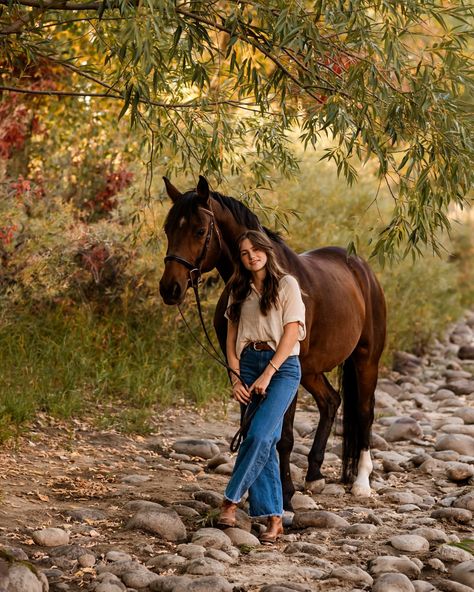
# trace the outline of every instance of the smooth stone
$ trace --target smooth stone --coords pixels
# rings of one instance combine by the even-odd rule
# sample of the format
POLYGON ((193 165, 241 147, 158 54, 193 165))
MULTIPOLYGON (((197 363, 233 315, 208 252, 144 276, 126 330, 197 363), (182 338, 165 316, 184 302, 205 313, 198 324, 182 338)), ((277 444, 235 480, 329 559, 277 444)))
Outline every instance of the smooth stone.
POLYGON ((144 569, 144 566, 137 561, 133 560, 129 561, 119 561, 109 564, 98 564, 95 569, 98 574, 112 574, 115 576, 122 577, 123 574, 144 569))
POLYGON ((238 550, 236 557, 229 554, 219 549, 215 549, 211 547, 211 548, 207 549, 206 556, 211 558, 222 563, 230 563, 228 564, 234 563, 238 558, 239 554, 238 550))
POLYGON ((433 458, 437 459, 438 460, 447 462, 452 461, 457 461, 459 458, 459 453, 453 450, 446 450, 442 451, 436 451, 432 453, 433 458))
POLYGON ((225 532, 214 528, 201 528, 194 533, 192 539, 192 543, 206 547, 212 547, 224 550, 228 547, 232 546, 232 542, 225 532))
POLYGON ((368 573, 364 571, 360 568, 356 566, 342 566, 334 568, 327 578, 335 578, 356 583, 357 584, 359 583, 365 586, 371 586, 373 583, 373 579, 368 573))
POLYGON ((449 381, 448 385, 449 389, 453 391, 456 395, 460 396, 463 395, 467 395, 474 392, 474 381, 470 380, 466 378, 462 378, 458 380, 449 381))
POLYGON ((69 517, 75 521, 82 522, 99 521, 104 520, 108 517, 103 511, 93 508, 77 508, 73 509, 64 511, 64 514, 69 517))
POLYGON ((309 435, 314 431, 314 427, 311 423, 299 420, 295 420, 294 423, 294 429, 298 434, 300 437, 304 438, 309 435))
POLYGON ((51 548, 48 553, 53 557, 57 558, 58 557, 66 558, 72 560, 78 560, 82 555, 86 554, 90 551, 84 547, 77 545, 63 545, 51 548))
POLYGON ((183 586, 182 590, 183 589, 190 584, 192 580, 188 576, 170 575, 165 576, 159 576, 149 587, 152 592, 174 592, 175 588, 179 586, 183 586))
POLYGON ((197 474, 201 472, 202 472, 202 468, 200 465, 192 463, 180 463, 177 467, 178 471, 183 472, 188 472, 192 474, 197 474))
POLYGON ((450 580, 444 579, 434 581, 436 585, 438 590, 442 592, 472 592, 473 590, 472 586, 467 586, 463 584, 450 580))
POLYGON ((452 573, 452 577, 455 581, 464 585, 469 586, 474 589, 474 559, 470 558, 470 559, 459 564, 453 569, 452 573))
POLYGON ((457 354, 460 359, 465 360, 474 360, 474 345, 461 345, 457 354))
POLYGON ((456 499, 453 504, 455 508, 459 508, 466 509, 470 511, 474 511, 474 492, 469 492, 463 495, 462 495, 456 499))
POLYGON ((369 562, 369 570, 372 575, 377 575, 387 573, 402 573, 411 578, 419 577, 421 571, 420 567, 412 560, 405 556, 398 557, 396 556, 379 556, 369 562))
POLYGON ((327 545, 311 543, 303 541, 296 541, 287 545, 284 550, 284 554, 288 554, 303 553, 317 557, 326 555, 328 551, 327 545))
POLYGON ((204 459, 211 459, 220 453, 219 447, 212 441, 203 439, 180 439, 173 443, 172 447, 176 452, 204 459))
POLYGON ((100 583, 96 586, 93 588, 94 592, 124 592, 125 588, 125 586, 120 582, 121 586, 117 584, 111 583, 100 583))
POLYGON ((208 557, 203 557, 190 560, 187 564, 185 568, 186 573, 194 575, 199 575, 203 576, 212 575, 218 575, 223 574, 225 570, 225 566, 220 562, 208 557))
POLYGON ((446 464, 447 478, 455 482, 464 481, 474 476, 474 466, 466 463, 458 462, 450 462, 446 464))
POLYGON ((319 507, 312 497, 302 494, 298 492, 293 496, 292 500, 292 504, 295 511, 315 509, 319 507))
POLYGON ((346 528, 349 526, 349 522, 336 514, 331 512, 314 510, 315 511, 305 511, 296 513, 293 522, 293 527, 297 529, 300 528, 314 527, 319 528, 346 528))
POLYGON ((188 584, 180 583, 175 587, 173 588, 172 592, 232 592, 233 587, 226 579, 221 576, 209 576, 191 580, 188 584))
POLYGON ((398 513, 402 514, 416 511, 420 511, 420 507, 414 504, 403 504, 397 508, 397 513, 398 513))
POLYGON ((381 451, 388 451, 390 448, 390 446, 386 440, 380 435, 372 431, 370 441, 370 445, 371 449, 373 449, 381 451))
POLYGON ((47 528, 35 531, 32 533, 32 537, 35 543, 41 546, 54 547, 64 545, 68 545, 69 541, 69 533, 59 528, 47 528))
POLYGON ((132 556, 124 552, 120 551, 111 550, 105 555, 105 559, 108 561, 112 562, 123 561, 133 561, 132 556))
POLYGON ((224 531, 229 538, 235 546, 247 545, 250 546, 259 546, 260 542, 258 538, 249 532, 246 531, 239 528, 229 528, 224 531))
POLYGON ((324 488, 322 492, 323 495, 334 496, 341 496, 345 494, 345 489, 342 485, 334 483, 330 483, 332 484, 327 484, 324 488))
POLYGON ((401 573, 383 573, 376 581, 372 588, 372 592, 415 592, 415 589, 412 583, 407 576, 401 573))
POLYGON ((228 476, 232 475, 234 466, 233 462, 229 463, 225 463, 220 465, 214 469, 214 473, 222 475, 226 475, 228 476))
POLYGON ((397 419, 389 426, 384 435, 385 440, 388 442, 394 442, 404 440, 408 440, 417 439, 423 437, 423 431, 419 423, 414 419, 410 417, 402 417, 397 419))
POLYGON ((92 567, 96 564, 96 560, 95 556, 89 553, 86 554, 82 555, 78 560, 79 565, 84 568, 92 567))
POLYGON ((454 546, 444 544, 446 545, 442 545, 435 551, 434 556, 439 559, 445 562, 459 562, 457 563, 468 561, 472 559, 472 554, 465 550, 454 546))
POLYGON ((474 436, 474 425, 446 425, 441 428, 442 432, 449 434, 456 434, 474 436))
POLYGON ((218 454, 211 458, 207 463, 206 468, 209 470, 213 470, 217 468, 219 466, 223 464, 226 464, 231 462, 231 458, 228 454, 224 453, 218 453, 218 454))
POLYGON ((429 551, 429 542, 423 537, 418 535, 412 534, 403 534, 401 535, 396 535, 390 539, 390 544, 395 548, 402 551, 416 553, 425 552, 429 551))
POLYGON ((159 510, 163 509, 163 505, 158 503, 145 500, 133 500, 125 504, 125 508, 131 512, 135 512, 143 510, 159 510))
POLYGON ((470 407, 464 407, 459 409, 454 412, 454 416, 461 419, 465 424, 470 425, 474 424, 474 408, 470 407))
POLYGON ((151 567, 157 568, 163 571, 176 568, 186 563, 186 559, 182 556, 170 553, 164 553, 152 558, 152 559, 146 563, 151 567))
POLYGON ((205 555, 206 549, 204 546, 191 543, 181 544, 177 546, 176 551, 183 557, 189 559, 193 559, 198 557, 202 557, 205 555))
POLYGON ((142 566, 135 571, 125 573, 120 577, 125 585, 131 588, 145 588, 151 586, 149 585, 159 577, 154 573, 142 566))
POLYGON ((376 389, 375 394, 375 406, 382 409, 392 409, 397 407, 398 401, 393 396, 386 392, 382 390, 376 389))
POLYGON ((48 585, 44 586, 44 582, 39 578, 33 570, 30 565, 15 564, 15 565, 9 567, 8 572, 8 585, 7 592, 47 592, 48 588, 48 585))
POLYGON ((173 508, 177 513, 180 517, 193 519, 194 518, 200 517, 200 513, 194 509, 190 507, 181 505, 177 504, 179 505, 173 505, 173 508))
POLYGON ((195 492, 193 496, 195 500, 201 501, 213 508, 217 508, 221 506, 223 502, 224 498, 223 494, 210 490, 203 490, 195 492))
POLYGON ((378 528, 374 524, 362 523, 357 523, 348 527, 344 532, 345 535, 371 536, 377 532, 378 528))
POLYGON ((424 538, 429 542, 439 542, 443 543, 448 541, 448 537, 444 531, 440 529, 424 527, 418 527, 410 533, 412 534, 420 536, 424 538))
POLYGON ((125 476, 120 480, 124 483, 132 485, 138 485, 145 482, 150 481, 151 477, 147 475, 143 475, 136 474, 132 475, 127 475, 125 476))
POLYGON ((396 504, 414 504, 416 505, 423 504, 423 499, 421 496, 408 492, 403 492, 399 491, 395 492, 391 491, 385 494, 384 497, 389 501, 396 504))
POLYGON ((174 542, 181 542, 185 540, 187 536, 186 528, 178 514, 174 510, 162 508, 164 509, 142 510, 135 514, 130 520, 127 525, 126 529, 143 530, 155 534, 167 541, 174 542))
POLYGON ((431 513, 431 517, 438 519, 445 519, 463 524, 468 523, 472 520, 472 512, 468 510, 460 508, 445 508, 436 510, 431 513))

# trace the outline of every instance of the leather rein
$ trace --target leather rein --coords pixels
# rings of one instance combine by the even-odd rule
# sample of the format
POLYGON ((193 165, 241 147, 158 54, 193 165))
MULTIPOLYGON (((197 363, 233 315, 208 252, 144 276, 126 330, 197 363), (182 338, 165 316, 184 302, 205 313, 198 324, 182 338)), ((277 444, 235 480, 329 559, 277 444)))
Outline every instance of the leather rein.
MULTIPOLYGON (((179 304, 177 306, 184 323, 192 337, 205 352, 228 371, 230 380, 230 374, 232 374, 247 388, 249 388, 238 372, 232 369, 221 356, 215 347, 210 337, 204 321, 198 287, 201 280, 202 274, 201 267, 207 255, 213 232, 215 232, 221 249, 221 241, 218 230, 215 227, 215 222, 214 213, 210 210, 201 208, 204 212, 210 216, 210 222, 202 252, 194 263, 178 255, 172 254, 167 254, 164 259, 164 262, 173 261, 179 263, 188 269, 189 276, 187 285, 192 287, 194 293, 199 315, 200 321, 206 338, 213 351, 210 351, 199 339, 192 330, 185 317, 179 304)), ((232 439, 230 446, 231 452, 236 452, 249 427, 251 419, 255 414, 263 397, 260 397, 260 401, 252 412, 248 413, 249 405, 247 405, 246 410, 241 421, 241 426, 232 439)))

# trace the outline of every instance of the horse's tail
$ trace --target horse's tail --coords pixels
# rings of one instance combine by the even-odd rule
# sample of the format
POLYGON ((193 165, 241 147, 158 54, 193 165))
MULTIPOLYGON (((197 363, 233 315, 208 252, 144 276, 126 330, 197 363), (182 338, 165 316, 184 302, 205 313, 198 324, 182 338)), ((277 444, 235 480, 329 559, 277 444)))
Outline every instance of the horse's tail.
POLYGON ((347 483, 352 481, 356 473, 361 450, 361 443, 360 422, 358 418, 359 398, 359 392, 356 367, 352 357, 348 357, 340 368, 340 392, 343 403, 343 439, 342 462, 342 482, 347 483))

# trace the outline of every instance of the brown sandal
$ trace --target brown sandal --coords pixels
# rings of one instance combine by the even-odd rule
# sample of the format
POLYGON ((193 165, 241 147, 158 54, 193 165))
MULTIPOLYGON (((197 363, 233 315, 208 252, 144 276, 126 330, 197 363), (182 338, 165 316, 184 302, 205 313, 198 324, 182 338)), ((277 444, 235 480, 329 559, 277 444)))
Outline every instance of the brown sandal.
POLYGON ((228 500, 224 500, 221 508, 221 512, 218 519, 217 523, 217 527, 224 528, 235 527, 236 523, 236 519, 235 514, 238 505, 228 500))
POLYGON ((268 518, 267 529, 260 537, 260 542, 265 545, 269 545, 274 544, 277 540, 284 532, 283 528, 282 517, 278 516, 271 516, 268 518))

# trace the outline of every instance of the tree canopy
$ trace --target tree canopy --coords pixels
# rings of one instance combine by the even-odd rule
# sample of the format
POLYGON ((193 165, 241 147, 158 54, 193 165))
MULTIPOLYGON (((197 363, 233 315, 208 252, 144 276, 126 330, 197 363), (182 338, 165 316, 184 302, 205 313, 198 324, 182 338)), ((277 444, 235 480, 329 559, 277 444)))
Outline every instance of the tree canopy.
POLYGON ((275 169, 289 176, 297 171, 298 163, 291 146, 296 134, 308 148, 324 146, 326 160, 333 161, 350 186, 357 178, 357 164, 373 158, 377 164, 380 186, 388 189, 394 201, 391 219, 374 241, 373 253, 381 257, 405 250, 415 252, 427 244, 437 251, 440 231, 450 228, 449 207, 466 207, 472 180, 473 147, 472 142, 472 4, 464 0, 408 0, 401 2, 378 0, 255 1, 95 0, 0 0, 0 110, 10 96, 27 95, 43 101, 58 101, 57 97, 71 97, 84 109, 94 101, 95 108, 105 111, 117 104, 117 117, 128 117, 151 153, 150 165, 169 175, 182 171, 200 172, 220 181, 226 176, 247 176, 257 186, 267 185, 275 169))

